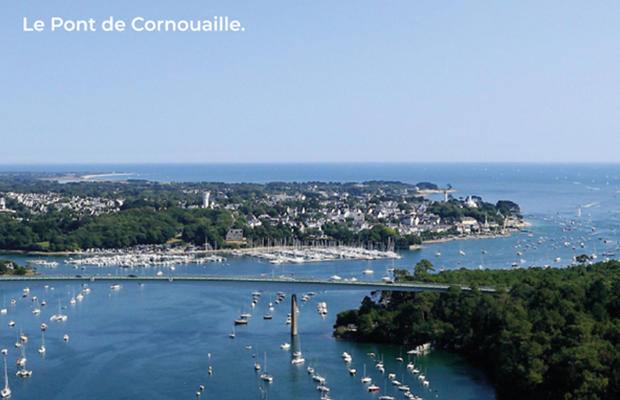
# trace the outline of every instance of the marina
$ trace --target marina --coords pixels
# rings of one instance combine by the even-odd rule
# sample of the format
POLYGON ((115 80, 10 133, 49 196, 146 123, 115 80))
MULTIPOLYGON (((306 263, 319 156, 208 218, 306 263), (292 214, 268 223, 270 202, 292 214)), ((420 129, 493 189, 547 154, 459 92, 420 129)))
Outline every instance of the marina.
POLYGON ((290 249, 288 248, 275 248, 270 250, 262 251, 258 250, 240 251, 232 252, 236 255, 245 255, 269 261, 272 264, 319 262, 348 261, 357 260, 380 260, 399 259, 403 256, 393 251, 383 251, 358 247, 342 246, 313 246, 290 249))

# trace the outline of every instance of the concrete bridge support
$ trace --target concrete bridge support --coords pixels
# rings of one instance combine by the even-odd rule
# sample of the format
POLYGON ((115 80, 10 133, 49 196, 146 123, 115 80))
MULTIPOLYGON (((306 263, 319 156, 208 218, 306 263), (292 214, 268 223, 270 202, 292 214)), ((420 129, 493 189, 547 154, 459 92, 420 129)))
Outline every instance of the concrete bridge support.
POLYGON ((297 301, 296 294, 292 294, 291 299, 291 337, 296 337, 298 333, 297 318, 297 301))

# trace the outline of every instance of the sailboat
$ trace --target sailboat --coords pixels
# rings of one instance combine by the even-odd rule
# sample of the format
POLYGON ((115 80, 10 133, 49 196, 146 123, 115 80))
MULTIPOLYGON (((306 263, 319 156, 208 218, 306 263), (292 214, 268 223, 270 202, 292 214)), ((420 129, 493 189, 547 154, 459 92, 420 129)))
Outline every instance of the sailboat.
MULTIPOLYGON (((387 395, 386 392, 387 384, 387 380, 384 385, 384 394, 380 396, 379 395, 379 400, 394 400, 396 399, 392 396, 387 395)), ((377 390, 378 392, 378 387, 377 390)))
POLYGON ((370 377, 366 375, 366 364, 364 364, 364 370, 363 377, 361 379, 361 383, 365 384, 373 382, 372 381, 372 379, 370 377))
POLYGON ((42 344, 39 350, 39 354, 45 354, 46 351, 44 337, 44 331, 42 331, 42 344))
POLYGON ((235 331, 234 324, 232 328, 232 333, 229 334, 229 337, 233 339, 234 339, 236 335, 235 336, 235 331))
POLYGON ((270 373, 266 372, 267 370, 266 357, 266 353, 265 351, 264 358, 264 363, 265 371, 260 377, 262 381, 269 382, 269 383, 273 382, 273 377, 270 373))
POLYGON ((75 292, 74 287, 73 289, 73 293, 72 293, 73 295, 71 299, 70 300, 70 304, 74 305, 75 303, 76 305, 75 292))
POLYGON ((34 304, 34 308, 32 312, 35 315, 37 315, 41 313, 41 310, 38 305, 38 298, 37 300, 35 296, 33 301, 35 302, 34 304))
MULTIPOLYGON (((255 371, 259 371, 261 370, 261 366, 258 361, 257 358, 254 364, 254 367, 255 371)), ((257 352, 258 354, 258 350, 257 348, 257 352)))
POLYGON ((4 356, 5 381, 5 386, 0 392, 0 397, 3 398, 7 398, 11 396, 11 389, 9 388, 8 377, 8 373, 6 356, 8 352, 8 350, 3 348, 2 353, 4 356))
POLYGON ((251 318, 251 314, 250 316, 249 313, 243 312, 245 313, 241 314, 239 318, 235 319, 234 320, 234 324, 237 325, 247 325, 248 321, 248 314, 251 318))
POLYGON ((16 363, 18 367, 22 367, 25 366, 27 360, 25 356, 25 346, 22 346, 21 349, 21 357, 17 359, 16 363))
POLYGON ((23 377, 23 378, 28 377, 32 375, 32 371, 26 370, 26 366, 25 347, 25 342, 22 348, 22 357, 17 360, 17 365, 22 367, 21 368, 21 369, 17 371, 16 376, 23 377))
POLYGON ((301 344, 299 340, 298 344, 299 342, 298 350, 294 352, 293 351, 291 362, 291 364, 297 365, 299 364, 303 364, 305 361, 306 360, 302 357, 301 344))
POLYGON ((8 313, 8 309, 6 307, 6 295, 3 295, 3 307, 4 308, 0 309, 0 314, 6 314, 8 313))
POLYGON ((50 321, 58 321, 58 322, 62 321, 66 321, 68 317, 66 316, 68 315, 64 315, 61 313, 61 309, 60 300, 58 302, 58 314, 54 315, 50 317, 50 321))
POLYGON ((20 340, 21 328, 20 329, 20 333, 17 334, 15 345, 16 348, 20 348, 22 345, 20 340))

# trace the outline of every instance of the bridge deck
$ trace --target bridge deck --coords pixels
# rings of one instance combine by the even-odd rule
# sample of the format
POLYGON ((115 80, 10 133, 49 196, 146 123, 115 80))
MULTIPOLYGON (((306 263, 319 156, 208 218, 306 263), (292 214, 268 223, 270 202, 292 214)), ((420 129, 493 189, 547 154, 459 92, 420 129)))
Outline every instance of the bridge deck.
MULTIPOLYGON (((75 276, 65 275, 29 275, 23 276, 1 275, 0 281, 14 282, 19 281, 82 281, 86 282, 105 281, 157 281, 180 282, 235 282, 281 284, 326 285, 339 289, 360 290, 377 290, 410 291, 416 292, 421 291, 446 292, 451 284, 437 284, 416 282, 400 283, 402 282, 389 283, 381 281, 347 281, 307 278, 278 278, 256 277, 210 276, 193 276, 189 275, 169 276, 139 276, 135 277, 125 276, 97 275, 79 275, 75 276)), ((481 287, 477 289, 483 293, 496 293, 495 288, 481 287)), ((471 291, 470 287, 466 285, 459 285, 463 291, 471 291)))

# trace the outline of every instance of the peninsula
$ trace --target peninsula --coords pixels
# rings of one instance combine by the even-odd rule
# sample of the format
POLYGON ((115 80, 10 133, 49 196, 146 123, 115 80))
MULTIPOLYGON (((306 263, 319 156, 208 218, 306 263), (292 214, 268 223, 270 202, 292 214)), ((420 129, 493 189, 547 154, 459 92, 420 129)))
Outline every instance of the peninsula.
MULTIPOLYGON (((421 182, 416 185, 390 181, 376 181, 347 183, 303 182, 275 182, 264 184, 242 183, 163 183, 138 180, 116 181, 83 180, 65 182, 62 176, 28 173, 0 174, 0 249, 47 252, 77 252, 98 249, 122 249, 156 245, 160 249, 181 248, 189 251, 299 245, 334 244, 386 250, 416 246, 429 239, 493 237, 518 228, 523 222, 519 206, 510 200, 500 200, 490 203, 477 196, 454 197, 452 188, 442 189, 429 182, 421 182), (430 192, 444 194, 433 200, 427 197, 430 192)), ((89 175, 76 173, 72 176, 89 175)))

